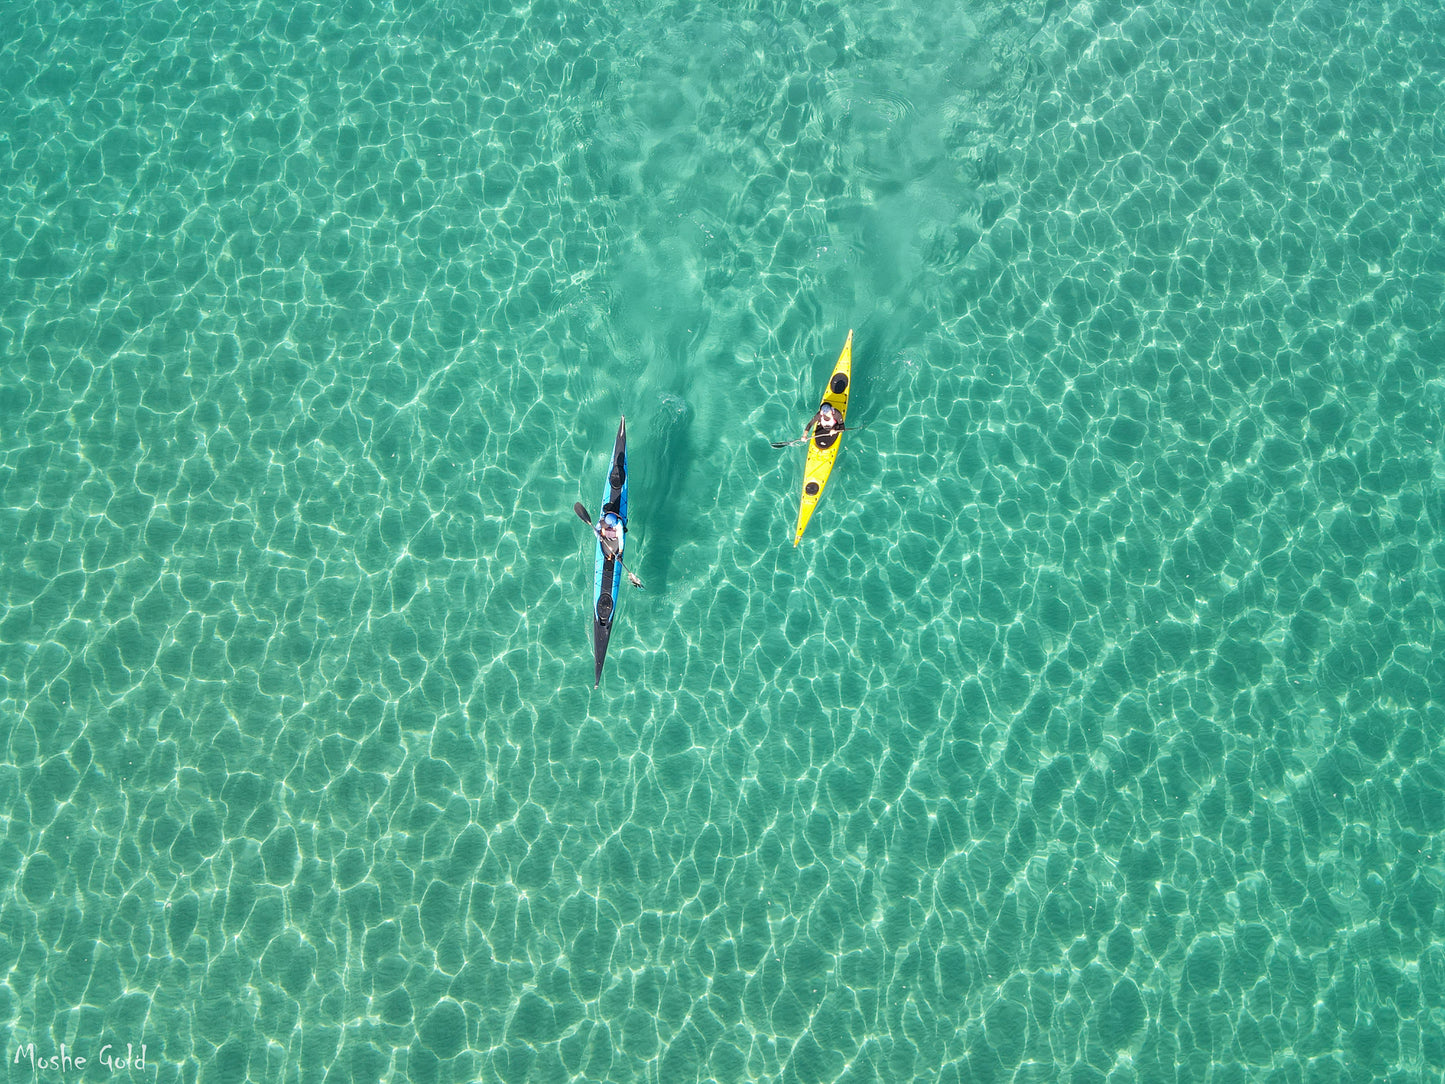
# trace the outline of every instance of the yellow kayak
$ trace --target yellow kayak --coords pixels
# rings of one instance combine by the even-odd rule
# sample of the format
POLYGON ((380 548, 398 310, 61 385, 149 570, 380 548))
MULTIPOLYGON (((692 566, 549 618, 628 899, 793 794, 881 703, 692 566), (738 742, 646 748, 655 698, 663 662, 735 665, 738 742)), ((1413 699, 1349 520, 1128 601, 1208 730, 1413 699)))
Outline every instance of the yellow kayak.
MULTIPOLYGON (((794 542, 794 547, 798 544, 820 498, 837 458, 842 433, 831 433, 812 437, 808 442, 800 509, 794 542)), ((822 404, 831 405, 845 421, 851 380, 852 331, 851 329, 823 393, 822 404)), ((808 435, 812 434, 817 418, 809 422, 808 435)))

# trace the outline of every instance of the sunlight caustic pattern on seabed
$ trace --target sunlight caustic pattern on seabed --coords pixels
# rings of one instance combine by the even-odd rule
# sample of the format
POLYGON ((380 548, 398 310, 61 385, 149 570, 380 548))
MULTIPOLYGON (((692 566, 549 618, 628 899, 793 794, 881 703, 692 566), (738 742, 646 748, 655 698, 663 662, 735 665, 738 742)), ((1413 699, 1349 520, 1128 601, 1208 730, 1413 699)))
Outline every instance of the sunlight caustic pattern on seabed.
POLYGON ((1445 823, 1441 421, 1441 16, 1412 4, 833 5, 312 4, 10 5, 0 72, 0 1010, 14 1049, 146 1042, 154 1080, 1129 1080, 1422 1077, 1445 1069, 1441 838, 1445 823), (592 498, 618 413, 633 432, 631 554, 649 591, 625 597, 601 691, 590 692, 587 539, 570 506, 592 498), (857 327, 852 435, 802 546, 790 547, 800 462, 767 446, 800 430, 847 327, 857 327))

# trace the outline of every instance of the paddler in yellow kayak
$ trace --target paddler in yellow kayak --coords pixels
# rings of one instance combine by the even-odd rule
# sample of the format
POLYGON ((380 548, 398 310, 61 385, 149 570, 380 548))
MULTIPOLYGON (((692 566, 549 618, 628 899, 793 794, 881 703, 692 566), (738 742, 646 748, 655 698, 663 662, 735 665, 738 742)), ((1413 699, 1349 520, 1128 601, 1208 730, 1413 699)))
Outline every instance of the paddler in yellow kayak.
POLYGON ((820 498, 837 457, 840 436, 845 431, 863 427, 845 425, 850 391, 852 351, 852 335, 850 331, 823 394, 819 409, 809 422, 803 437, 795 441, 773 442, 773 447, 782 448, 792 444, 807 442, 808 448, 797 524, 793 544, 797 545, 820 498))
POLYGON ((825 402, 811 420, 805 430, 804 439, 815 437, 818 448, 826 449, 834 443, 844 428, 844 418, 831 404, 825 402))

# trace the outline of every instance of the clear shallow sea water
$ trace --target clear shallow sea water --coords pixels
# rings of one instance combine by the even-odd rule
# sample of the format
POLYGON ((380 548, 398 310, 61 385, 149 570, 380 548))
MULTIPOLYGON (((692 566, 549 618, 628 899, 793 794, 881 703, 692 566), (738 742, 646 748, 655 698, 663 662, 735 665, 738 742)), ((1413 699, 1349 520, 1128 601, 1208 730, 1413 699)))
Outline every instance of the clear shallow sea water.
POLYGON ((677 4, 343 3, 4 5, 0 60, 0 1002, 10 1080, 18 1053, 147 1044, 148 1080, 1165 1081, 1438 1079, 1445 1067, 1445 645, 1444 260, 1445 18, 1422 3, 677 4), (593 693, 586 627, 592 558, 571 502, 592 503, 620 412, 632 430, 632 562, 649 590, 624 596, 602 688, 593 693), (767 447, 802 426, 849 327, 857 328, 852 434, 801 547, 791 542, 802 457, 767 447))

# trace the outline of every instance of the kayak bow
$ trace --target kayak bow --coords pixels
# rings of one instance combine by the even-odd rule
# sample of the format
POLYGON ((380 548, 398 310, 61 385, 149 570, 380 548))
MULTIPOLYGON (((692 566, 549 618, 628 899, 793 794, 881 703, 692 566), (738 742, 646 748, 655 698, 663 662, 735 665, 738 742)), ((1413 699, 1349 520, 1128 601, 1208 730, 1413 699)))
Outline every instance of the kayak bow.
POLYGON ((627 463, 625 420, 625 416, 620 421, 604 484, 603 499, 597 522, 599 528, 608 514, 614 514, 620 519, 623 531, 618 552, 615 556, 609 556, 602 545, 600 536, 596 536, 593 625, 595 672, 594 689, 598 686, 611 633, 624 570, 620 559, 624 548, 628 508, 627 463))
MULTIPOLYGON (((794 541, 795 548, 799 542, 820 498, 838 455, 841 432, 809 438, 798 523, 794 541)), ((823 394, 822 404, 830 404, 845 420, 851 381, 852 329, 851 328, 823 394)))

